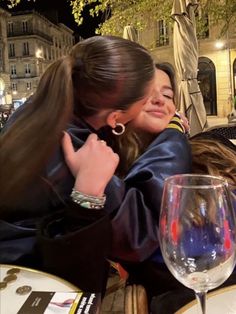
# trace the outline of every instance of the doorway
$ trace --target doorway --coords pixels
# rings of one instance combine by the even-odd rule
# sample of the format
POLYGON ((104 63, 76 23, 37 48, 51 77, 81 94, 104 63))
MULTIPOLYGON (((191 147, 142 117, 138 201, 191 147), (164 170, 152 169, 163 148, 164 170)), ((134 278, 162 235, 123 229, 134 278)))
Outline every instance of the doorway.
POLYGON ((215 66, 214 64, 209 58, 205 57, 200 57, 198 63, 198 69, 199 67, 198 75, 198 79, 201 92, 202 92, 203 98, 204 103, 207 115, 217 115, 217 105, 216 84, 216 75, 215 66))

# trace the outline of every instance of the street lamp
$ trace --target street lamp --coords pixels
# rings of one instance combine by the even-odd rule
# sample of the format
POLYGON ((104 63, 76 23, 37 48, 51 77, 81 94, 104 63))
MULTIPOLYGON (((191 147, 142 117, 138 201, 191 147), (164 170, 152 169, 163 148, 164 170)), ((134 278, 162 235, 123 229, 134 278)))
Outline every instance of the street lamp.
POLYGON ((42 72, 42 64, 40 64, 40 61, 43 60, 43 50, 39 48, 38 48, 35 53, 36 58, 37 72, 38 72, 37 75, 40 76, 42 72))
POLYGON ((36 51, 35 55, 37 59, 43 58, 42 53, 42 49, 38 48, 36 51))

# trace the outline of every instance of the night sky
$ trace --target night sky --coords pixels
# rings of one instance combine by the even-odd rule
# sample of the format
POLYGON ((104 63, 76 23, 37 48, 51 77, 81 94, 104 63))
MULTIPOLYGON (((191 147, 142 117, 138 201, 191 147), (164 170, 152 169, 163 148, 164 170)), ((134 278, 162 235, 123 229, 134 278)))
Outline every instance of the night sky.
MULTIPOLYGON (((37 11, 46 15, 50 13, 51 17, 47 16, 49 18, 56 18, 55 10, 57 11, 58 17, 58 21, 63 23, 72 29, 73 29, 76 34, 78 34, 84 38, 90 37, 95 35, 95 30, 101 19, 97 18, 93 18, 89 16, 88 9, 84 11, 84 21, 83 25, 79 26, 75 23, 74 18, 72 14, 72 8, 69 3, 71 2, 67 0, 37 0, 35 1, 21 0, 21 3, 12 9, 6 9, 10 11, 17 11, 30 10, 34 9, 37 11)), ((7 8, 6 5, 7 1, 2 1, 4 2, 0 2, 0 6, 7 8)))

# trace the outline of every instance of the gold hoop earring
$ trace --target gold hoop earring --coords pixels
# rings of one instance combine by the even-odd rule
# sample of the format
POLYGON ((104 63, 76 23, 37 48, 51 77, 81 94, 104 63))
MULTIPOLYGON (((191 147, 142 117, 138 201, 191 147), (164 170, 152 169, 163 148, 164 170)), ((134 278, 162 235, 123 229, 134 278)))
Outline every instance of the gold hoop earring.
POLYGON ((112 133, 118 136, 121 135, 125 132, 125 126, 121 123, 117 123, 115 128, 113 130, 112 128, 112 133))

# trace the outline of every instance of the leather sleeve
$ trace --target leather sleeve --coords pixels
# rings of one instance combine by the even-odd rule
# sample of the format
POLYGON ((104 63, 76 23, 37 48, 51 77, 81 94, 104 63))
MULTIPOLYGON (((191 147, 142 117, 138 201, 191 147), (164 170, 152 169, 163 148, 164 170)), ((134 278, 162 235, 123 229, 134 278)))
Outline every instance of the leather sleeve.
MULTIPOLYGON (((118 209, 112 219, 113 237, 112 258, 133 262, 142 261, 149 257, 158 247, 158 225, 164 179, 171 175, 191 172, 191 153, 187 138, 184 134, 172 129, 166 129, 155 139, 145 152, 133 165, 123 183, 123 197, 121 194, 120 205, 116 203, 118 209)), ((113 199, 113 206, 115 206, 114 201, 118 201, 118 197, 113 199)), ((123 182, 120 182, 121 187, 123 182)), ((120 194, 122 190, 120 187, 120 194)))
POLYGON ((38 242, 40 254, 43 260, 43 268, 49 272, 59 275, 77 286, 84 291, 103 292, 105 288, 108 269, 109 265, 106 259, 110 250, 112 238, 112 232, 110 220, 107 214, 102 210, 92 210, 83 208, 70 201, 64 211, 56 213, 44 219, 38 230, 38 242))

